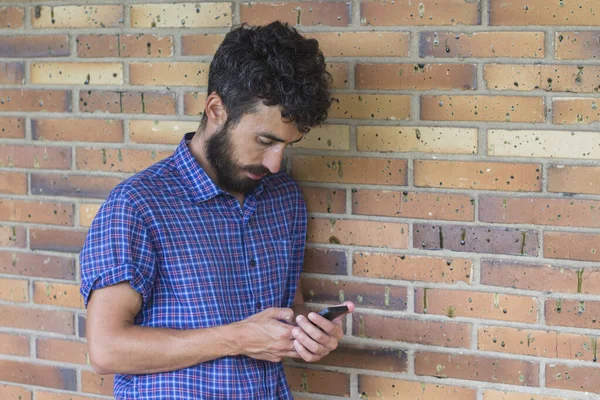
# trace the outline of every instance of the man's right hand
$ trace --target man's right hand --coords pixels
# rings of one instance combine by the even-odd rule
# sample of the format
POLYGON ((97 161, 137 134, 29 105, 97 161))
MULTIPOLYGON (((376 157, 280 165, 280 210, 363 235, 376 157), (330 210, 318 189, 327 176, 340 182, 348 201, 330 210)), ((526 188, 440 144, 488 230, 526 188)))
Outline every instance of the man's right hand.
POLYGON ((288 308, 270 308, 232 325, 239 329, 239 333, 237 339, 240 354, 256 359, 274 362, 279 362, 284 358, 300 358, 293 345, 294 339, 292 335, 294 314, 293 310, 288 308))

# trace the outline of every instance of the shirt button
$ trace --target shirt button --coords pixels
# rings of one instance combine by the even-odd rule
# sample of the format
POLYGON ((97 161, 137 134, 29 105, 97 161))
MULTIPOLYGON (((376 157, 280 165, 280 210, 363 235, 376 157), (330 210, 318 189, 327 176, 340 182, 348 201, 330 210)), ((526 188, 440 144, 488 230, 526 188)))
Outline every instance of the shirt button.
POLYGON ((253 267, 254 267, 258 264, 257 263, 255 259, 251 259, 250 261, 250 265, 253 267))
POLYGON ((262 307, 262 304, 259 300, 256 304, 257 311, 258 309, 259 311, 262 307))

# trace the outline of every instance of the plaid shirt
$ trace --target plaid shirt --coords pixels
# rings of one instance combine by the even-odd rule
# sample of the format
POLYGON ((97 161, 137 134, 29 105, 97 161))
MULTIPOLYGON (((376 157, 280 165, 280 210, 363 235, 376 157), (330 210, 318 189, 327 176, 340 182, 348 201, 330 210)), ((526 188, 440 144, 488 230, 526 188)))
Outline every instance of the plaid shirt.
MULTIPOLYGON (((259 186, 247 196, 242 209, 237 199, 217 187, 190 153, 186 143, 194 132, 187 134, 173 155, 124 181, 113 190, 94 219, 81 254, 81 292, 86 305, 91 291, 123 281, 130 281, 131 286, 143 296, 143 306, 135 321, 136 325, 177 329, 206 328, 228 324, 245 319, 262 310, 272 307, 291 307, 302 266, 306 234, 306 207, 298 186, 283 172, 263 178, 259 186)), ((282 364, 258 360, 244 356, 220 358, 177 371, 142 375, 115 375, 115 397, 119 399, 292 399, 282 364)))

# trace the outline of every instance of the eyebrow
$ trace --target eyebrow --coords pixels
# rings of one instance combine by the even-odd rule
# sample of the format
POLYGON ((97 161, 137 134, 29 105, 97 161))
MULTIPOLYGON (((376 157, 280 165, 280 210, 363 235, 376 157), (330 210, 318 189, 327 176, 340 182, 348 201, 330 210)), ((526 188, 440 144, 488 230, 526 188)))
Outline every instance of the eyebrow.
MULTIPOLYGON (((278 142, 282 143, 286 143, 286 141, 276 136, 270 132, 259 132, 258 135, 272 140, 278 142)), ((289 143, 296 143, 302 140, 305 137, 301 137, 301 138, 289 143)))

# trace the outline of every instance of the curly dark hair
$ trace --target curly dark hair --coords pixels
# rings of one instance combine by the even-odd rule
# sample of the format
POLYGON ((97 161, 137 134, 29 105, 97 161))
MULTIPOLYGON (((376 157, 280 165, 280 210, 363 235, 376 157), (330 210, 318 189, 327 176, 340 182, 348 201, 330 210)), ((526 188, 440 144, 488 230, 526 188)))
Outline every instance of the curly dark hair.
MULTIPOLYGON (((253 107, 261 100, 267 106, 279 105, 282 109, 282 118, 287 122, 295 122, 300 132, 307 133, 311 127, 322 124, 327 119, 327 111, 331 104, 329 89, 332 80, 330 73, 326 71, 324 56, 319 48, 317 40, 305 38, 286 23, 277 21, 264 26, 249 27, 246 23, 231 30, 226 36, 215 54, 210 66, 208 84, 208 94, 215 92, 221 97, 228 114, 228 123, 235 125, 243 115, 253 111, 253 107)), ((206 124, 206 114, 203 115, 202 124, 206 124)))

